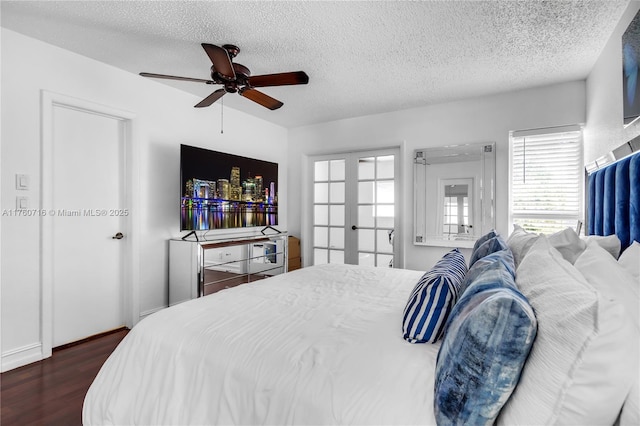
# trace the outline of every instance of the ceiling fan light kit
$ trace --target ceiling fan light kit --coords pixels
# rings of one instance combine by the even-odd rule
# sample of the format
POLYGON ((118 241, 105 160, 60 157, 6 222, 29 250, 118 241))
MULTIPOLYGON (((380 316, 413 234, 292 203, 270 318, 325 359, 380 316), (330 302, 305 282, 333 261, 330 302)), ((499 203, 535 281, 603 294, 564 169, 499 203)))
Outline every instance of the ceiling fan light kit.
POLYGON ((307 84, 310 79, 304 71, 290 72, 252 76, 248 67, 232 61, 241 50, 236 46, 228 44, 221 46, 205 43, 201 44, 212 63, 211 70, 211 80, 193 78, 151 73, 141 72, 140 75, 145 77, 186 81, 210 84, 218 84, 223 86, 194 106, 197 107, 209 107, 227 93, 236 93, 271 110, 277 109, 283 106, 282 102, 269 96, 262 92, 255 89, 255 87, 268 87, 307 84))

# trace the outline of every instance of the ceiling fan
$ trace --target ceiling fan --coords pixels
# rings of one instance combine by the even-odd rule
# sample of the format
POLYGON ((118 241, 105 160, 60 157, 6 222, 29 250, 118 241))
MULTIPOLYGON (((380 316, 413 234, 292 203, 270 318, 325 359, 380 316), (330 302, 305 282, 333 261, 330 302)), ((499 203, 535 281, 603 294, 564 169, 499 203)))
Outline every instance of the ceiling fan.
POLYGON ((250 71, 246 66, 231 61, 241 50, 236 46, 228 44, 221 46, 203 43, 202 46, 213 64, 211 68, 211 80, 141 72, 140 75, 146 77, 197 82, 208 84, 220 84, 225 86, 217 90, 194 106, 197 107, 206 107, 211 105, 227 93, 237 93, 271 110, 279 109, 283 103, 255 89, 257 87, 262 87, 307 84, 309 79, 306 73, 301 71, 252 76, 250 71))

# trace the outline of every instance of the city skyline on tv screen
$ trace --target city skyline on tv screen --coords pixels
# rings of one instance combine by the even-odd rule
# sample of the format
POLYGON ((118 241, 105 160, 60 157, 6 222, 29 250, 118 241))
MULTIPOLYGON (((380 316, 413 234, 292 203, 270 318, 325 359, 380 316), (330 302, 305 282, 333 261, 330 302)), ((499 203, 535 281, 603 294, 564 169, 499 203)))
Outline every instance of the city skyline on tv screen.
POLYGON ((180 163, 181 169, 181 230, 204 230, 273 225, 277 224, 277 206, 278 196, 277 192, 278 164, 261 160, 185 145, 181 145, 180 163))

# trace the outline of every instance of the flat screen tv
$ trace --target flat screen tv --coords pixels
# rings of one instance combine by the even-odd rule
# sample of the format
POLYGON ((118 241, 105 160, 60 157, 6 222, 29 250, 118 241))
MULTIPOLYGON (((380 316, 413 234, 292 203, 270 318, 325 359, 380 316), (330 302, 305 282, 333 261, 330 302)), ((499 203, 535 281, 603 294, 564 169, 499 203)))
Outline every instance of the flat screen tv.
POLYGON ((640 70, 640 11, 635 16, 622 36, 623 80, 623 102, 624 124, 628 125, 640 116, 640 76, 638 75, 640 70))
POLYGON ((252 227, 275 226, 278 222, 278 164, 274 163, 181 144, 180 150, 180 182, 181 230, 195 231, 252 227))

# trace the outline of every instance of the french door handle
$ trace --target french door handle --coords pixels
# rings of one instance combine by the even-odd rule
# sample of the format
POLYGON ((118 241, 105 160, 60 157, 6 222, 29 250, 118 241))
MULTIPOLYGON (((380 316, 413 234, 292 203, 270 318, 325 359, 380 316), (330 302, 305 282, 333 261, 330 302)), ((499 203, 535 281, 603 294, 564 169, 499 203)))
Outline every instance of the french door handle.
POLYGON ((359 228, 355 225, 354 225, 350 228, 353 230, 357 230, 359 228))

